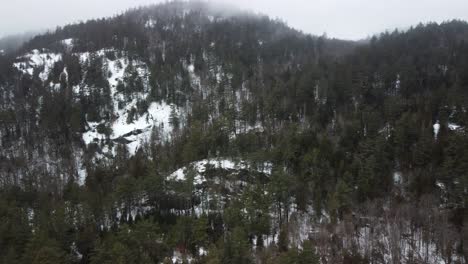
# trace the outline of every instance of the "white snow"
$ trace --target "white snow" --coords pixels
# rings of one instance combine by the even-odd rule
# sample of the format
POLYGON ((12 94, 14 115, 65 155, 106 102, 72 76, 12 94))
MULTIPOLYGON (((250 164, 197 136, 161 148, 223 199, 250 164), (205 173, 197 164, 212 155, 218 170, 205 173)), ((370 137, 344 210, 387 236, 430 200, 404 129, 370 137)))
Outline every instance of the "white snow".
MULTIPOLYGON (((125 139, 128 150, 131 155, 135 154, 142 144, 149 141, 153 130, 157 130, 158 134, 160 140, 169 140, 173 129, 170 122, 170 118, 172 111, 180 117, 182 112, 177 106, 170 105, 165 102, 147 102, 149 105, 147 111, 139 115, 138 110, 130 121, 129 116, 130 112, 138 109, 138 103, 146 101, 149 93, 149 71, 147 65, 141 61, 133 59, 131 62, 125 54, 122 57, 112 60, 105 58, 103 62, 108 71, 108 81, 111 88, 111 96, 113 104, 114 116, 114 120, 104 120, 99 123, 89 123, 89 128, 87 132, 83 134, 83 139, 86 144, 104 139, 106 135, 100 134, 96 131, 97 125, 107 123, 112 130, 110 140, 125 139), (124 95, 121 91, 117 91, 117 87, 120 82, 124 83, 125 78, 132 74, 129 69, 133 69, 141 80, 143 84, 143 91, 134 92, 130 96, 124 95), (130 64, 133 67, 129 68, 130 64)), ((91 54, 87 52, 79 54, 81 62, 85 64, 87 63, 91 54)), ((96 51, 96 56, 103 56, 107 52, 114 52, 111 49, 96 51)), ((74 87, 74 92, 79 93, 81 89, 87 88, 74 87)), ((111 154, 115 151, 107 148, 107 152, 112 151, 111 154)))
POLYGON ((42 81, 46 81, 48 77, 51 70, 56 62, 62 60, 62 55, 54 53, 49 53, 44 50, 42 52, 36 49, 30 52, 22 57, 17 58, 22 60, 22 62, 18 62, 13 64, 14 67, 26 74, 33 75, 34 69, 39 67, 44 66, 44 70, 38 75, 42 81))
POLYGON ((27 213, 28 221, 31 223, 34 219, 35 213, 33 208, 27 208, 27 213))
POLYGON ((179 251, 177 250, 173 252, 173 256, 172 256, 171 260, 173 264, 186 263, 191 263, 193 262, 193 258, 190 256, 185 256, 184 258, 184 254, 183 254, 179 251))
MULTIPOLYGON (((135 154, 141 144, 150 139, 151 133, 154 126, 161 131, 163 139, 168 139, 172 130, 172 126, 170 123, 170 117, 173 106, 169 105, 164 102, 159 103, 153 102, 149 107, 147 112, 139 117, 131 123, 127 123, 129 107, 128 106, 124 109, 118 111, 118 118, 112 125, 113 133, 111 139, 117 139, 123 137, 132 142, 128 145, 130 154, 135 154)), ((180 112, 177 109, 176 112, 180 112)))
POLYGON ((73 48, 74 44, 74 39, 72 38, 68 38, 70 39, 65 39, 61 41, 61 44, 67 48, 69 50, 71 50, 73 48))
POLYGON ((395 90, 398 92, 399 91, 401 87, 401 83, 400 76, 398 73, 397 76, 395 84, 395 90))
POLYGON ((445 190, 445 186, 444 183, 443 183, 439 181, 437 181, 436 184, 441 190, 445 190))
POLYGON ((433 126, 433 131, 435 139, 437 139, 438 134, 439 134, 440 129, 440 125, 438 120, 433 126))
POLYGON ((254 125, 246 124, 237 120, 235 122, 235 129, 236 131, 234 135, 230 135, 230 139, 235 138, 236 134, 246 134, 250 132, 257 132, 261 133, 264 132, 264 127, 262 123, 260 122, 256 122, 254 125))
MULTIPOLYGON (((115 89, 117 85, 119 80, 123 80, 124 74, 126 69, 128 65, 128 61, 126 58, 122 58, 114 61, 109 61, 107 62, 109 73, 110 76, 108 80, 110 85, 112 89, 113 95, 115 95, 116 91, 115 89)), ((82 60, 86 60, 88 58, 82 57, 82 60)))
POLYGON ((78 170, 78 183, 81 187, 82 186, 86 183, 85 182, 87 176, 87 172, 85 168, 83 167, 78 170))
POLYGON ((85 63, 90 60, 89 59, 91 54, 95 54, 96 56, 103 57, 107 52, 111 52, 116 51, 113 49, 103 49, 92 53, 90 52, 75 53, 74 55, 78 56, 80 58, 80 62, 83 63, 85 63))
POLYGON ((206 256, 208 252, 207 253, 207 249, 206 251, 203 247, 200 247, 198 251, 200 257, 201 256, 206 256))
POLYGON ((454 123, 449 123, 448 126, 449 129, 453 131, 456 130, 460 129, 461 127, 461 126, 454 123))
POLYGON ((395 172, 394 172, 393 176, 394 182, 395 184, 399 184, 403 183, 402 173, 397 171, 395 172))
POLYGON ((71 38, 67 39, 62 40, 62 43, 65 45, 69 46, 73 44, 73 39, 71 38))
MULTIPOLYGON (((194 182, 196 184, 200 184, 206 181, 203 176, 199 175, 205 172, 208 166, 217 169, 233 170, 250 169, 267 174, 271 174, 272 164, 267 162, 262 165, 264 166, 254 166, 245 161, 239 161, 237 162, 230 159, 207 159, 196 162, 189 165, 197 172, 194 182)), ((170 180, 180 181, 184 181, 186 178, 187 167, 183 167, 172 173, 168 178, 170 180)))
POLYGON ((195 68, 193 64, 189 64, 191 65, 188 65, 188 70, 190 73, 194 73, 195 68))
MULTIPOLYGON (((108 61, 108 67, 111 75, 109 82, 111 86, 112 96, 114 100, 114 109, 117 119, 113 122, 112 127, 113 132, 112 139, 116 139, 127 135, 125 139, 132 142, 128 143, 129 153, 134 154, 141 144, 149 139, 153 128, 156 127, 161 132, 164 139, 168 139, 172 131, 172 127, 170 123, 170 117, 172 109, 178 114, 180 112, 177 107, 169 105, 164 102, 152 102, 149 106, 147 112, 140 116, 137 116, 131 123, 127 123, 128 115, 132 108, 136 108, 138 100, 145 100, 148 93, 136 94, 134 99, 130 102, 126 103, 124 109, 118 109, 119 101, 124 101, 125 99, 122 94, 119 94, 116 89, 117 84, 125 78, 125 70, 129 63, 127 59, 120 59, 117 61, 108 61), (126 134, 133 133, 130 135, 126 134), (120 65, 123 67, 118 67, 120 65)), ((148 83, 148 71, 146 65, 134 61, 133 65, 144 82, 148 83)))
POLYGON ((83 52, 85 53, 81 53, 77 54, 79 55, 80 64, 81 62, 82 64, 88 62, 86 61, 90 61, 89 60, 90 53, 88 52, 83 52))
POLYGON ((188 66, 187 64, 187 70, 189 74, 190 78, 190 80, 192 88, 200 90, 202 90, 201 81, 201 80, 200 76, 196 75, 195 72, 195 67, 193 64, 189 64, 188 66))
POLYGON ((77 257, 77 259, 81 260, 83 257, 83 255, 79 252, 75 242, 74 241, 70 247, 71 252, 77 257))
POLYGON ((148 28, 153 28, 157 23, 157 21, 151 18, 145 23, 145 27, 148 28))
POLYGON ((81 186, 82 186, 86 183, 85 182, 87 175, 87 171, 85 166, 83 163, 83 161, 84 151, 80 149, 72 151, 75 155, 75 167, 77 178, 76 177, 77 183, 81 186))
POLYGON ((105 139, 105 135, 104 134, 100 134, 97 130, 98 125, 99 125, 103 122, 88 122, 89 130, 82 135, 83 140, 85 143, 87 145, 94 142, 96 143, 100 141, 105 139))
MULTIPOLYGON (((457 131, 463 128, 463 127, 457 124, 448 122, 450 123, 447 124, 448 129, 452 131, 457 131)), ((438 120, 433 126, 434 136, 436 140, 437 138, 437 137, 439 133, 441 126, 438 120)))
MULTIPOLYGON (((167 104, 166 102, 148 102, 147 99, 149 92, 149 72, 148 67, 144 62, 134 59, 131 62, 133 67, 143 84, 144 90, 132 93, 130 96, 125 96, 117 90, 118 82, 123 82, 128 73, 127 69, 130 63, 128 57, 125 53, 119 58, 112 60, 105 57, 106 53, 116 51, 113 49, 104 49, 93 53, 87 52, 73 54, 78 56, 85 70, 91 56, 94 55, 104 58, 103 63, 109 74, 108 82, 111 88, 111 96, 113 103, 113 120, 103 120, 99 122, 88 122, 88 129, 82 136, 84 143, 87 145, 94 142, 99 143, 106 143, 106 136, 97 131, 98 125, 102 124, 113 129, 109 139, 114 140, 121 138, 125 138, 130 154, 134 154, 140 147, 142 143, 147 142, 150 138, 153 130, 156 130, 159 140, 169 140, 173 130, 170 120, 171 113, 173 112, 183 121, 184 111, 176 106, 167 104), (127 123, 129 114, 133 109, 137 109, 138 103, 145 101, 149 105, 147 111, 141 115, 136 113, 133 120, 127 123), (119 105, 124 107, 119 110, 119 105)), ((47 81, 50 72, 54 66, 54 64, 62 59, 62 55, 50 52, 44 49, 40 51, 36 49, 18 58, 18 62, 14 63, 14 67, 26 74, 32 75, 36 69, 43 68, 39 74, 40 79, 44 82, 47 81)), ((81 94, 85 95, 89 95, 89 88, 82 83, 71 88, 75 95, 81 94)), ((199 86, 199 77, 194 74, 195 69, 194 65, 189 65, 188 68, 194 84, 199 86)), ((68 47, 72 47, 74 40, 73 38, 61 40, 60 43, 68 47)), ((59 90, 61 85, 50 82, 49 87, 53 90, 59 90)), ((102 151, 111 154, 115 152, 113 148, 112 149, 104 145, 102 151)), ((68 79, 67 68, 62 73, 68 79)), ((149 23, 157 23, 153 21, 149 23)))
MULTIPOLYGON (((124 135, 134 131, 137 130, 146 130, 150 128, 151 127, 146 118, 141 117, 137 120, 129 124, 127 124, 126 118, 123 118, 119 117, 112 127, 113 131, 112 139, 116 139, 124 135)), ((124 113, 123 117, 126 117, 127 115, 128 114, 124 113)))

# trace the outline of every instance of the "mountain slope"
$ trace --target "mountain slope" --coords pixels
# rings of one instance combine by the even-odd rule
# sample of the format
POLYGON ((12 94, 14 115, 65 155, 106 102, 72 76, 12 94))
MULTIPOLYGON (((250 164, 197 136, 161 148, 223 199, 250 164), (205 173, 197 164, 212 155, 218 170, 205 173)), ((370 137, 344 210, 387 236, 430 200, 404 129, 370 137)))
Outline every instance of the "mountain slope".
POLYGON ((215 7, 205 8, 203 3, 173 3, 169 5, 132 11, 111 19, 91 21, 84 24, 68 26, 51 34, 37 37, 22 48, 27 55, 21 55, 13 65, 26 83, 20 92, 31 99, 27 103, 38 106, 47 95, 46 106, 35 108, 36 116, 44 112, 46 116, 40 118, 40 130, 48 130, 54 140, 57 134, 60 138, 65 130, 68 138, 81 133, 84 144, 99 143, 98 154, 116 153, 115 147, 108 144, 127 142, 129 154, 134 155, 140 145, 149 139, 151 134, 157 134, 162 139, 168 139, 172 130, 171 126, 184 127, 193 110, 204 111, 203 116, 197 117, 205 126, 232 110, 242 114, 243 118, 231 116, 229 122, 234 123, 229 132, 234 134, 261 126, 260 114, 248 110, 257 108, 258 100, 252 90, 258 88, 258 78, 262 78, 264 64, 273 70, 271 76, 295 69, 315 58, 315 40, 267 18, 241 12, 228 14, 215 7), (48 114, 57 106, 66 117, 56 117, 48 114), (48 103, 63 97, 67 99, 60 105, 48 103), (30 89, 31 82, 43 87, 39 89, 30 89), (57 118, 64 122, 58 127, 54 122, 57 118), (171 124, 171 120, 178 124, 171 124))
POLYGON ((404 32, 385 33, 365 44, 361 44, 306 35, 268 17, 202 2, 171 2, 129 11, 111 18, 93 20, 60 28, 53 32, 35 37, 14 54, 0 55, 0 187, 2 228, 0 254, 7 263, 13 262, 10 258, 28 263, 37 252, 46 252, 53 262, 94 263, 119 260, 128 263, 156 263, 184 258, 197 263, 290 263, 422 263, 464 263, 462 230, 466 225, 466 199, 468 193, 466 88, 468 84, 468 25, 461 21, 421 25, 404 32), (6 241, 17 233, 25 237, 6 241))

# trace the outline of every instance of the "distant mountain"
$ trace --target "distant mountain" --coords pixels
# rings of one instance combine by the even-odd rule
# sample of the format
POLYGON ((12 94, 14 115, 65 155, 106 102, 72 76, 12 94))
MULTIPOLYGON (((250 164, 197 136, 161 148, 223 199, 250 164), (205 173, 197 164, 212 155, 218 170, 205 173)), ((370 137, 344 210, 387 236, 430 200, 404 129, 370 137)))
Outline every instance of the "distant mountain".
POLYGON ((466 226, 466 206, 468 194, 468 136, 465 129, 468 123, 468 23, 460 21, 422 25, 400 32, 384 33, 364 42, 351 42, 305 34, 269 17, 222 5, 198 1, 184 2, 175 1, 131 10, 121 15, 74 24, 34 37, 16 50, 0 55, 0 246, 0 262, 13 263, 17 260, 32 264, 39 253, 51 263, 95 263, 109 261, 127 263, 159 263, 177 260, 202 263, 461 263, 467 262, 461 232, 466 226))

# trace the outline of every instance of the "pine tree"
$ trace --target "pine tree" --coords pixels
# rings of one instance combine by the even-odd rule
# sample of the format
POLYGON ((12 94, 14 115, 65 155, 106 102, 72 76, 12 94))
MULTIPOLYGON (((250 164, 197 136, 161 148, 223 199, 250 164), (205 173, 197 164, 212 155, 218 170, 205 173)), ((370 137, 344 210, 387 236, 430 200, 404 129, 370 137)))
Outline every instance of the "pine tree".
POLYGON ((180 121, 176 110, 174 105, 171 106, 171 111, 169 119, 170 123, 174 129, 175 130, 177 131, 179 129, 180 121))

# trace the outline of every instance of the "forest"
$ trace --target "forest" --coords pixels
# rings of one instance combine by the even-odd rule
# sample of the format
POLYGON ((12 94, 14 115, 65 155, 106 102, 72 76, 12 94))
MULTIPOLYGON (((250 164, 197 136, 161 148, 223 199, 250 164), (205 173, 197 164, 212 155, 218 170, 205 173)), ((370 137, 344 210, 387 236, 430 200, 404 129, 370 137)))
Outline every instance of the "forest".
POLYGON ((17 49, 0 54, 0 263, 208 263, 273 263, 309 264, 320 263, 429 263, 462 264, 468 261, 468 44, 468 23, 463 21, 421 24, 404 31, 384 32, 364 42, 347 41, 305 34, 276 19, 242 10, 227 10, 202 1, 172 2, 133 9, 116 16, 67 25, 34 37, 17 49))

